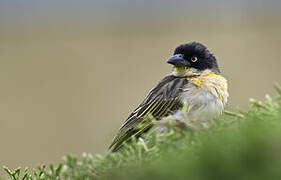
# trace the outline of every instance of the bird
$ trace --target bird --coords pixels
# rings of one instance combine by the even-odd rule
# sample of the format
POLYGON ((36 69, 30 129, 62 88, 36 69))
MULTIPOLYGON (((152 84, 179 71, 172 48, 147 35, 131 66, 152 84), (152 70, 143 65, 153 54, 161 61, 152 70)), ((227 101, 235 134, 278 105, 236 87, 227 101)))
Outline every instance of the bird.
POLYGON ((167 61, 168 64, 172 65, 172 72, 167 75, 161 80, 151 89, 146 97, 141 103, 130 115, 125 121, 120 128, 108 149, 113 152, 117 151, 122 147, 124 142, 128 142, 132 136, 138 137, 150 129, 154 125, 151 123, 145 123, 147 118, 151 116, 159 122, 164 121, 167 117, 172 116, 174 119, 184 123, 195 124, 199 124, 203 126, 208 126, 208 123, 216 116, 222 114, 226 105, 229 96, 227 84, 227 81, 221 74, 216 57, 214 55, 206 46, 199 42, 194 41, 192 42, 182 44, 176 47, 172 56, 167 61), (145 124, 144 127, 139 128, 139 124, 145 124))

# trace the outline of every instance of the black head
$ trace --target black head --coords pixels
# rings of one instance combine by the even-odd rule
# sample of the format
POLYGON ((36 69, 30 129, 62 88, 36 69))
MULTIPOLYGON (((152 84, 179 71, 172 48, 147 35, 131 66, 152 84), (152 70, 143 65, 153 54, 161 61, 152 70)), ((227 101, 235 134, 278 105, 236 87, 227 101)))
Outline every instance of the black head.
POLYGON ((171 64, 177 67, 192 68, 193 68, 199 71, 203 71, 208 69, 211 70, 216 73, 220 73, 216 58, 215 57, 207 48, 207 47, 202 44, 198 42, 191 42, 189 43, 180 45, 175 49, 174 54, 170 59, 168 59, 167 63, 171 64))

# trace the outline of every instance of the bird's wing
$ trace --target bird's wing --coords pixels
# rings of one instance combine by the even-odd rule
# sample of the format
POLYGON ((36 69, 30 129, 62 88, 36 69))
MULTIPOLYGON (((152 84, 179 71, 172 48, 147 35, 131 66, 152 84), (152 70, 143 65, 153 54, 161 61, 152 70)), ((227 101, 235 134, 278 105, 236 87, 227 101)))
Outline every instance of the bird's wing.
POLYGON ((145 123, 144 119, 146 119, 148 115, 152 115, 156 119, 160 119, 168 115, 173 111, 180 109, 182 107, 182 103, 180 101, 180 95, 183 89, 183 86, 188 83, 187 79, 180 77, 176 77, 172 75, 168 75, 161 80, 149 93, 143 102, 136 108, 122 125, 109 148, 113 151, 115 151, 119 149, 124 141, 127 141, 130 137, 134 136, 138 136, 145 131, 152 127, 152 122, 144 124, 144 126, 138 127, 139 124, 145 123))

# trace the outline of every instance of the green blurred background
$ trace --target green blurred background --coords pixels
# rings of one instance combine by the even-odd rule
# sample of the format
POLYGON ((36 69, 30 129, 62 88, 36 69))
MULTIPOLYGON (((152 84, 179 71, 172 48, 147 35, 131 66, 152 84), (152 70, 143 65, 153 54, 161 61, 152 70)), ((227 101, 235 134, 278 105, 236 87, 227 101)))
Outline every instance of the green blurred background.
POLYGON ((281 69, 281 2, 271 0, 267 1, 255 0, 241 1, 204 0, 194 1, 169 0, 137 1, 115 0, 95 1, 85 0, 77 1, 71 0, 49 1, 27 0, 0 0, 0 165, 6 165, 11 167, 24 166, 33 167, 41 163, 57 163, 61 161, 61 157, 68 152, 79 155, 83 152, 104 153, 116 131, 132 110, 136 107, 158 80, 171 71, 171 66, 165 63, 167 58, 172 54, 175 47, 181 43, 197 40, 205 44, 213 51, 217 58, 224 76, 228 79, 230 95, 229 108, 246 108, 250 97, 260 99, 267 93, 274 94, 272 86, 275 81, 280 83, 281 69))

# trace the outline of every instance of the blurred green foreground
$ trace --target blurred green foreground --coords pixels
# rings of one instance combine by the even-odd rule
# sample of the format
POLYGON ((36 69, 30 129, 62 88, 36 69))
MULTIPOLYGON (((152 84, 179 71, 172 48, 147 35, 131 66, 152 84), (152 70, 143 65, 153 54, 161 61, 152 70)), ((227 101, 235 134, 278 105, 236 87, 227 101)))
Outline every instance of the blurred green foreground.
POLYGON ((49 168, 42 166, 32 171, 27 169, 26 171, 18 169, 14 171, 5 168, 11 179, 33 179, 43 180, 52 179, 129 179, 224 179, 278 179, 281 175, 280 169, 281 165, 281 88, 277 86, 278 96, 274 99, 266 95, 264 103, 255 100, 251 100, 251 106, 249 110, 245 112, 240 112, 232 116, 225 115, 215 120, 212 128, 196 132, 183 132, 177 129, 171 127, 169 133, 163 134, 157 134, 151 133, 147 135, 148 142, 133 140, 132 145, 125 146, 122 151, 115 153, 109 153, 104 156, 98 155, 94 157, 90 154, 84 154, 81 159, 68 155, 64 157, 64 161, 56 167, 51 165, 49 168), (237 116, 243 114, 244 117, 237 116))

